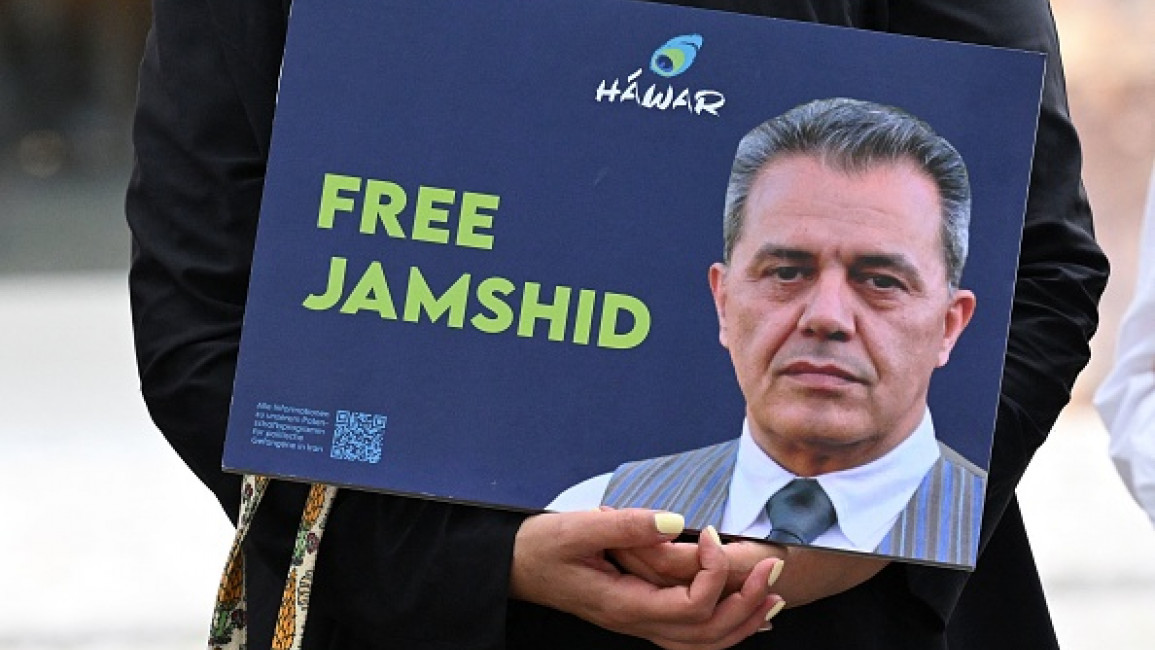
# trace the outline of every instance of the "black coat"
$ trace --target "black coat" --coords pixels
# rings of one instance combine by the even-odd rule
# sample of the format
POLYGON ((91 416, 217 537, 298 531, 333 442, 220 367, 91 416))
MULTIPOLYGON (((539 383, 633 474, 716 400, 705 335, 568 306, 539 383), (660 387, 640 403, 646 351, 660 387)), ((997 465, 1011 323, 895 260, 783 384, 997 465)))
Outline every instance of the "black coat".
MULTIPOLYGON (((974 574, 895 563, 851 591, 780 614, 771 633, 755 635, 740 647, 792 648, 1039 649, 1057 645, 1013 489, 1069 397, 1069 389, 1087 360, 1108 265, 1093 237, 1091 217, 1080 180, 1080 148, 1069 117, 1054 25, 1047 0, 705 0, 683 4, 1046 52, 1047 72, 990 474, 981 553, 974 574)), ((130 292, 144 397, 159 429, 235 521, 239 500, 239 479, 219 469, 271 126, 289 0, 154 0, 154 20, 142 65, 135 138, 136 163, 126 205, 134 242, 130 292)), ((519 515, 343 490, 336 503, 320 555, 306 640, 307 648, 600 648, 651 647, 647 643, 611 634, 567 615, 507 600, 509 565, 519 515)), ((263 502, 247 544, 251 648, 267 648, 306 487, 275 482, 263 502)))

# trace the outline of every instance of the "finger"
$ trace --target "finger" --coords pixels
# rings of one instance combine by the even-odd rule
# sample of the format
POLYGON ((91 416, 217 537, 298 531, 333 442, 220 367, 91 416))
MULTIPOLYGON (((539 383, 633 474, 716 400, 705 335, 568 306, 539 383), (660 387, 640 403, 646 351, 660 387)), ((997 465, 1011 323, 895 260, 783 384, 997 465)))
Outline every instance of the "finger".
POLYGON ((730 647, 758 631, 767 628, 769 622, 786 604, 780 596, 769 594, 769 586, 781 571, 782 561, 775 559, 768 559, 755 565, 744 582, 740 591, 729 595, 721 601, 709 621, 692 629, 689 637, 684 629, 672 633, 678 641, 694 644, 688 647, 730 647))
POLYGON ((710 621, 696 629, 690 645, 686 646, 692 648, 725 648, 739 643, 756 632, 769 629, 771 619, 786 605, 781 597, 767 593, 771 577, 775 570, 775 561, 760 563, 752 570, 740 591, 725 598, 719 605, 710 621))
POLYGON ((649 558, 650 552, 654 547, 641 547, 634 549, 617 549, 606 553, 620 569, 626 573, 637 577, 657 587, 672 587, 681 584, 688 584, 689 580, 681 581, 663 574, 657 567, 653 565, 653 561, 649 558))
POLYGON ((559 520, 558 541, 568 546, 578 554, 599 553, 606 550, 651 546, 672 540, 684 530, 684 518, 678 513, 640 509, 622 509, 564 513, 556 516, 565 518, 559 520))
POLYGON ((708 526, 699 534, 698 551, 698 558, 700 569, 693 579, 688 590, 689 599, 693 603, 714 604, 719 600, 725 587, 729 572, 729 560, 723 549, 720 538, 713 526, 708 526))
POLYGON ((708 527, 699 538, 697 546, 699 569, 688 586, 658 588, 632 575, 621 575, 614 582, 614 590, 618 595, 643 596, 622 599, 609 613, 614 618, 621 619, 622 623, 635 622, 643 626, 652 625, 654 630, 673 628, 691 627, 708 621, 713 614, 725 585, 728 568, 728 562, 717 536, 712 527, 708 527))
MULTIPOLYGON (((714 607, 712 598, 715 592, 699 591, 695 597, 710 596, 708 611, 703 617, 699 604, 688 596, 689 589, 683 588, 654 590, 646 600, 637 609, 612 607, 607 626, 617 631, 646 638, 663 647, 673 650, 707 650, 730 647, 767 626, 768 616, 782 607, 780 596, 767 594, 770 578, 780 564, 777 560, 768 560, 755 567, 739 592, 729 595, 714 607), (683 591, 686 596, 683 610, 677 598, 670 597, 683 591)), ((720 558, 711 556, 711 549, 719 550, 710 531, 703 531, 702 549, 705 563, 711 566, 710 571, 719 572, 726 567, 713 565, 720 558)), ((622 576, 622 582, 636 579, 631 576, 622 576)))
MULTIPOLYGON (((657 586, 666 587, 681 585, 685 586, 690 584, 699 569, 697 544, 669 542, 651 546, 614 550, 611 555, 619 565, 628 572, 638 576, 657 586)), ((733 590, 740 588, 740 581, 733 590)))
POLYGON ((780 577, 785 567, 785 561, 777 558, 773 558, 765 561, 771 564, 771 570, 769 575, 767 587, 772 589, 780 577))
POLYGON ((779 596, 767 596, 761 605, 753 610, 749 616, 730 632, 717 640, 715 647, 726 648, 736 645, 752 635, 756 633, 769 631, 773 627, 771 621, 784 607, 785 603, 779 596))
MULTIPOLYGON (((616 551, 611 554, 621 568, 644 579, 654 585, 664 587, 690 584, 700 568, 697 544, 676 542, 616 551)), ((785 553, 780 547, 756 542, 735 542, 722 546, 730 564, 724 594, 739 591, 755 565, 768 559, 774 561, 785 553)))
POLYGON ((786 602, 778 596, 777 599, 772 601, 774 603, 770 610, 763 616, 764 623, 755 631, 759 632, 765 632, 771 630, 773 626, 772 620, 785 608, 786 602))
POLYGON ((727 543, 724 549, 730 561, 730 574, 727 586, 727 592, 738 591, 755 565, 769 558, 785 559, 786 550, 779 546, 760 542, 746 541, 727 543))
POLYGON ((666 626, 652 631, 645 637, 658 645, 669 650, 711 650, 729 648, 740 643, 755 633, 769 631, 772 627, 771 621, 784 606, 784 601, 775 594, 764 597, 745 617, 732 624, 721 620, 729 615, 720 612, 718 618, 703 625, 676 625, 666 626))

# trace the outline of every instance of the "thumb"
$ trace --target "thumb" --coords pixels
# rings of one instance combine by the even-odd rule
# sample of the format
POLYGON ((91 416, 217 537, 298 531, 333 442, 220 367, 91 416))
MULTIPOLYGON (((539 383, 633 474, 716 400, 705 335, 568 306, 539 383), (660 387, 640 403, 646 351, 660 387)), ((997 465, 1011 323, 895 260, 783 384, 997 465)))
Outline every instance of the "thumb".
POLYGON ((588 550, 596 551, 650 546, 675 539, 685 528, 684 516, 676 513, 643 509, 601 509, 597 511, 582 513, 582 520, 573 523, 584 529, 586 534, 580 536, 592 545, 588 550))

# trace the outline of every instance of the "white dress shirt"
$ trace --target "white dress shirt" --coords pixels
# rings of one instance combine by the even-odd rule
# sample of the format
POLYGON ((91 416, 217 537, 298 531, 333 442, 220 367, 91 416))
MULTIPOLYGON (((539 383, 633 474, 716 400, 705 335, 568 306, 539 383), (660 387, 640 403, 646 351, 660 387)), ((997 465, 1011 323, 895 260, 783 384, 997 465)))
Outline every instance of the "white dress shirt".
POLYGON ((1109 453, 1130 492, 1155 524, 1155 168, 1153 170, 1141 240, 1139 271, 1135 293, 1121 324, 1116 343, 1115 365, 1095 394, 1094 401, 1110 435, 1109 453))
MULTIPOLYGON (((813 541, 813 545, 839 549, 873 552, 891 528, 940 454, 931 416, 928 409, 915 431, 886 455, 862 466, 821 475, 815 477, 829 496, 837 515, 837 523, 813 541)), ((763 508, 768 498, 796 477, 764 453, 753 440, 745 421, 738 445, 737 458, 719 532, 763 539, 772 529, 763 508)), ((603 474, 584 481, 566 490, 547 506, 548 510, 569 511, 595 508, 600 504, 612 474, 603 474)))

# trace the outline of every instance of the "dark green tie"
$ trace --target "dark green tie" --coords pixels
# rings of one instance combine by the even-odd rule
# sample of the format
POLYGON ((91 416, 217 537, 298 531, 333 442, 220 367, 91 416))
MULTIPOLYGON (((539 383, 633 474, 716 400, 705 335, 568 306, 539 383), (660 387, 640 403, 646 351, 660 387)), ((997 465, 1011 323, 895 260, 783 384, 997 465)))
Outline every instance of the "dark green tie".
POLYGON ((765 508, 773 529, 766 538, 769 541, 794 544, 808 544, 834 524, 837 518, 834 508, 829 498, 816 480, 811 478, 799 478, 791 481, 769 499, 765 508))

